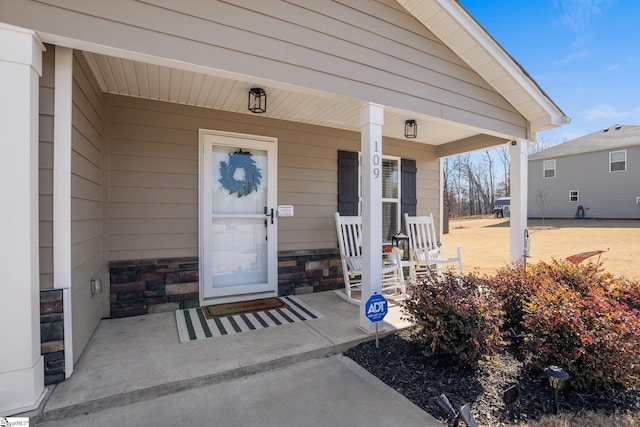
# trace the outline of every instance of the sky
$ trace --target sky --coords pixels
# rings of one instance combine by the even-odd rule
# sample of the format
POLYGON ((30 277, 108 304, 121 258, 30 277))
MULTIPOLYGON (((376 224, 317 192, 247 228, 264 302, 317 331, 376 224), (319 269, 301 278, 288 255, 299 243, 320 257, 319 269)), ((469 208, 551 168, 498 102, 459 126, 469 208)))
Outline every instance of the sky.
POLYGON ((572 119, 570 124, 551 130, 540 132, 537 140, 548 145, 555 145, 617 124, 630 125, 640 125, 640 0, 458 0, 471 14, 529 74, 564 113, 572 119))

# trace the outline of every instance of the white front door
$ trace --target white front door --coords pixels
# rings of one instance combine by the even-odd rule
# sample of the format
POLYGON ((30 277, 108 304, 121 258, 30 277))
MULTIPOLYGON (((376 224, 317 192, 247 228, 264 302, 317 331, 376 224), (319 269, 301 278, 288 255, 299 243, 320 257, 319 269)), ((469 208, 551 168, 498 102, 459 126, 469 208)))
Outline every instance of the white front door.
POLYGON ((277 142, 275 138, 201 130, 199 153, 199 184, 200 292, 201 305, 205 305, 277 296, 277 218, 275 214, 277 199, 277 142))

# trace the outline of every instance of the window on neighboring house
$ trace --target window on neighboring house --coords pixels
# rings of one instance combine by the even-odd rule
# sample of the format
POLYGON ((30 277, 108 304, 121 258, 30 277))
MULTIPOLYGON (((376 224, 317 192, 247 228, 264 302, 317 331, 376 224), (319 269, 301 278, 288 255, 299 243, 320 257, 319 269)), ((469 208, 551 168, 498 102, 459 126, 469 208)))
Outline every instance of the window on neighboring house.
MULTIPOLYGON (((382 237, 383 241, 391 241, 391 237, 403 228, 402 219, 405 212, 414 217, 416 213, 416 160, 387 156, 382 157, 382 218, 383 224, 382 237)), ((338 210, 341 215, 361 215, 361 202, 362 198, 360 180, 360 158, 357 152, 338 151, 338 210)))
POLYGON ((545 160, 543 163, 543 174, 544 178, 554 178, 556 175, 556 160, 545 160))
POLYGON ((609 153, 610 172, 622 171, 626 171, 626 150, 621 150, 619 151, 614 151, 609 153))
POLYGON ((579 191, 577 190, 571 190, 569 193, 569 198, 570 202, 579 202, 579 191))

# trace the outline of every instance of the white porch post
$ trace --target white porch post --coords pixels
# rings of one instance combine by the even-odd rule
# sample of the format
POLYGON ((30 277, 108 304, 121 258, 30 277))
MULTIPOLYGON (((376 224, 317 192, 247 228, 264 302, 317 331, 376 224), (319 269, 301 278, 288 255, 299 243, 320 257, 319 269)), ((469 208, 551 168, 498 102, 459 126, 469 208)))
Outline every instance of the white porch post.
POLYGON ((54 288, 63 289, 64 322, 65 378, 69 378, 73 371, 73 351, 71 277, 72 270, 71 257, 71 164, 72 142, 72 119, 73 53, 72 49, 56 46, 55 51, 54 137, 53 221, 54 225, 53 240, 53 257, 54 273, 53 280, 54 288))
POLYGON ((42 52, 45 48, 34 32, 5 24, 0 24, 0 119, 0 192, 3 202, 3 208, 0 212, 0 299, 2 306, 0 313, 0 341, 2 348, 0 355, 0 414, 7 415, 35 408, 40 402, 44 394, 44 382, 43 359, 40 353, 40 322, 38 191, 38 135, 39 79, 42 69, 42 52))
POLYGON ((511 190, 510 195, 511 199, 510 204, 510 258, 511 262, 519 261, 523 263, 524 257, 524 232, 527 226, 527 181, 528 159, 528 145, 527 141, 511 141, 509 146, 510 160, 510 184, 511 190))
POLYGON ((363 199, 362 210, 363 232, 362 242, 363 254, 362 297, 360 308, 360 327, 370 333, 375 332, 375 327, 365 315, 364 304, 372 294, 381 293, 382 289, 382 162, 382 131, 384 112, 382 105, 370 103, 361 110, 361 143, 362 159, 361 163, 362 173, 362 191, 363 199))

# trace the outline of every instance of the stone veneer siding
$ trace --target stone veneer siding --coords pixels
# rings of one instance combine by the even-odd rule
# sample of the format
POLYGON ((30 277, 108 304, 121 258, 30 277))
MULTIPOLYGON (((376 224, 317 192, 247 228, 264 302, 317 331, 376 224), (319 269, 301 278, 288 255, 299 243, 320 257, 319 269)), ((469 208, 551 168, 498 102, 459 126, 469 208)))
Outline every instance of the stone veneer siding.
POLYGON ((40 319, 41 341, 41 353, 44 357, 44 385, 50 385, 64 381, 65 375, 64 338, 63 301, 62 290, 48 290, 40 292, 40 319))
POLYGON ((278 262, 278 281, 279 295, 303 294, 333 290, 344 287, 340 254, 338 249, 325 249, 323 250, 307 250, 280 252, 278 262))
MULTIPOLYGON (((109 263, 110 275, 110 294, 111 318, 127 317, 195 307, 199 306, 199 266, 197 257, 182 258, 115 261, 109 263)), ((337 289, 344 286, 339 250, 335 249, 279 252, 278 265, 278 295, 302 294, 337 289)))
POLYGON ((111 318, 118 318, 171 311, 199 306, 199 270, 197 257, 184 257, 182 258, 138 260, 124 261, 114 261, 109 263, 110 275, 110 298, 111 318))

